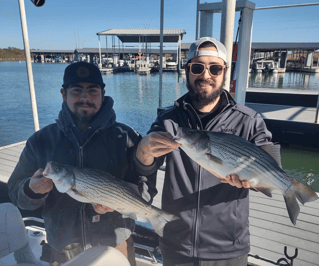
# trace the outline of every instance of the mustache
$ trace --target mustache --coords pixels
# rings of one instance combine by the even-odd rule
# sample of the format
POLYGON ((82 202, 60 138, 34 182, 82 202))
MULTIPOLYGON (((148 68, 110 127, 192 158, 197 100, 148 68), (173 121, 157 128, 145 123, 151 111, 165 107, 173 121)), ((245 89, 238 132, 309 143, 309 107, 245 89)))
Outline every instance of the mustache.
POLYGON ((195 85, 206 84, 211 85, 215 85, 215 82, 211 79, 199 79, 195 81, 195 85))
POLYGON ((87 102, 86 103, 84 102, 79 102, 74 105, 79 106, 85 106, 83 105, 90 107, 95 107, 95 104, 87 102))

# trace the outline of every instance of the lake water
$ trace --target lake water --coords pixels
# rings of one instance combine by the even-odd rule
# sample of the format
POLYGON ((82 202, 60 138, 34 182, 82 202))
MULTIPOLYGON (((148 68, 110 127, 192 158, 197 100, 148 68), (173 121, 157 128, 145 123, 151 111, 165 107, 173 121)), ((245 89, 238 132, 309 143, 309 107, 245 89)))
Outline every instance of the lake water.
MULTIPOLYGON (((132 127, 143 135, 147 132, 151 124, 155 120, 158 104, 159 73, 144 76, 140 76, 133 73, 120 73, 103 76, 106 87, 106 94, 114 99, 114 106, 117 116, 117 121, 122 122, 132 127)), ((25 62, 0 62, 0 88, 1 94, 0 115, 0 146, 6 145, 26 140, 34 131, 33 121, 25 62)), ((44 64, 37 63, 32 64, 39 117, 40 128, 54 122, 61 108, 62 98, 60 92, 64 70, 67 64, 44 64)), ((284 170, 289 174, 319 192, 319 153, 315 152, 297 150, 282 148, 282 162, 284 170)), ((318 90, 319 84, 319 74, 289 73, 283 74, 251 75, 249 79, 249 87, 268 87, 284 89, 289 88, 313 90, 318 90)), ((163 106, 172 105, 174 101, 187 91, 184 77, 180 79, 176 73, 163 72, 163 106)))

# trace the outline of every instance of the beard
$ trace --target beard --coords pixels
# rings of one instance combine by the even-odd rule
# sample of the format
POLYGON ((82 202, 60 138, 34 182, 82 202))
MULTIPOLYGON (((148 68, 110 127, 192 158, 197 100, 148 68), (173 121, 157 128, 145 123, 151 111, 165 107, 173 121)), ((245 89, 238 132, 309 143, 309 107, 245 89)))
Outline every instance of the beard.
POLYGON ((221 95, 223 91, 223 87, 225 83, 225 73, 224 75, 222 84, 218 87, 216 87, 216 83, 212 80, 205 80, 199 79, 201 80, 196 80, 194 86, 189 83, 189 79, 187 74, 187 81, 186 85, 189 92, 189 95, 192 101, 196 102, 201 105, 203 105, 211 103, 215 101, 221 95), (211 93, 207 93, 206 91, 201 89, 197 89, 201 83, 202 84, 204 83, 209 83, 214 89, 211 93))

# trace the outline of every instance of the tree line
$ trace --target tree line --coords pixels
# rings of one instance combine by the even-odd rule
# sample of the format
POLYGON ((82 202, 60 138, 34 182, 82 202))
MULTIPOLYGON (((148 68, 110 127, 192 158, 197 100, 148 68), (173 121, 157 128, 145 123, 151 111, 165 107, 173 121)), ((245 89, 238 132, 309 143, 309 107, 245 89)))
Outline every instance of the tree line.
POLYGON ((19 49, 14 47, 9 47, 7 48, 3 48, 5 49, 0 48, 0 61, 16 61, 25 60, 25 57, 24 50, 19 49))

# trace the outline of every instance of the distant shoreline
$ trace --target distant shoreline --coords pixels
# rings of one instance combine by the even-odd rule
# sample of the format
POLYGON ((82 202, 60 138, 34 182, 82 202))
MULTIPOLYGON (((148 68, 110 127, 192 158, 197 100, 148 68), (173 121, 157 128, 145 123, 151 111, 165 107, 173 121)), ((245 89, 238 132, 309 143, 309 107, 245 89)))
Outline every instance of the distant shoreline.
POLYGON ((19 58, 5 59, 1 59, 0 57, 0 62, 10 62, 21 61, 25 61, 25 59, 23 58, 19 58))

